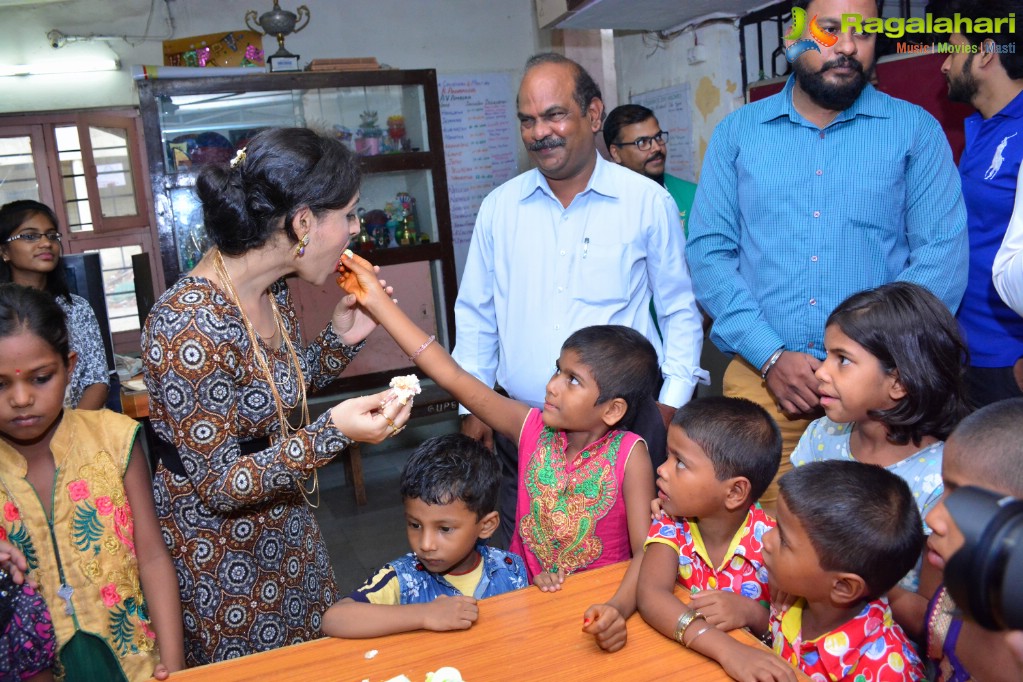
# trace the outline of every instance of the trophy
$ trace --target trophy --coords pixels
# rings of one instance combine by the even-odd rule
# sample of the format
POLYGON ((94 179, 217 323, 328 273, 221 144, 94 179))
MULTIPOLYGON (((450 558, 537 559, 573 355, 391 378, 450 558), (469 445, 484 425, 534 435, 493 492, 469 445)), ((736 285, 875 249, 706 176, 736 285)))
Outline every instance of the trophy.
POLYGON ((273 9, 259 16, 257 21, 257 13, 253 10, 248 11, 245 16, 246 26, 254 31, 263 35, 274 35, 278 42, 279 48, 276 53, 268 57, 267 62, 270 72, 285 71, 300 71, 298 63, 299 56, 287 51, 284 46, 285 35, 300 31, 309 23, 310 13, 305 5, 299 6, 297 14, 280 8, 278 0, 274 0, 273 9), (297 25, 303 17, 304 21, 297 25), (254 23, 258 24, 259 29, 254 23))

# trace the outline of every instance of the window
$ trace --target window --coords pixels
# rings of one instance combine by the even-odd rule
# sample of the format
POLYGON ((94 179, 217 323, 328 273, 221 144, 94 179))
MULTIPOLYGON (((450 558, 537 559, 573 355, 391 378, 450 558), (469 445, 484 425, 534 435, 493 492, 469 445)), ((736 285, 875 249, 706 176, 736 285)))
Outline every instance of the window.
POLYGON ((32 153, 32 138, 28 135, 13 135, 9 137, 0 137, 0 191, 5 198, 2 203, 19 199, 33 199, 39 197, 39 187, 35 174, 32 153))
POLYGON ((142 252, 141 245, 130 245, 105 248, 96 250, 100 254, 101 267, 106 295, 109 322, 112 333, 139 330, 138 308, 136 299, 131 257, 142 252))
POLYGON ((77 126, 62 126, 54 129, 68 221, 67 226, 69 231, 73 233, 93 230, 84 165, 77 126))
POLYGON ((47 164, 41 127, 25 125, 0 125, 0 205, 19 199, 34 199, 53 206, 49 180, 47 176, 47 164))
POLYGON ((17 199, 36 199, 53 207, 62 223, 59 228, 65 236, 64 253, 100 253, 106 305, 115 347, 119 352, 138 351, 139 324, 131 257, 140 253, 150 253, 150 268, 158 274, 162 268, 150 225, 150 213, 138 115, 134 110, 115 110, 0 117, 0 204, 17 199))

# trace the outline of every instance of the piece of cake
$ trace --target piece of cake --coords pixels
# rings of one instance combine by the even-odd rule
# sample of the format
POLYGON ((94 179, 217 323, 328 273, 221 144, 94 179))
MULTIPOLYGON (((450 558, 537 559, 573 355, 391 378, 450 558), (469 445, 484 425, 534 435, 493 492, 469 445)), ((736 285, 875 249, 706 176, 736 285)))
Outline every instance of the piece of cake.
POLYGON ((405 405, 416 395, 421 393, 420 383, 418 377, 414 374, 399 376, 392 378, 389 385, 393 392, 395 397, 401 405, 405 405))
MULTIPOLYGON (((355 276, 344 265, 341 257, 340 256, 334 270, 339 274, 336 278, 337 287, 344 289, 344 284, 346 276, 355 276)), ((354 253, 349 249, 345 249, 342 255, 350 258, 354 258, 354 253)))
POLYGON ((345 255, 349 258, 353 258, 354 254, 352 250, 348 249, 345 249, 342 255, 338 260, 335 269, 337 272, 342 273, 346 270, 342 259, 345 255))

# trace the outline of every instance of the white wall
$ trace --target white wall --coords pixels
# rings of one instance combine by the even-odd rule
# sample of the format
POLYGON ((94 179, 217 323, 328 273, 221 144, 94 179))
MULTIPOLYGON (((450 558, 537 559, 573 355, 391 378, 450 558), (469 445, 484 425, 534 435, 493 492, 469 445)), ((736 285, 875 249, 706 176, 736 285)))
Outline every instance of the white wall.
MULTIPOLYGON (((310 26, 286 39, 287 47, 305 62, 316 57, 376 57, 380 62, 398 68, 434 68, 440 73, 510 71, 517 86, 524 61, 533 53, 551 48, 551 32, 537 30, 534 3, 528 0, 282 0, 282 8, 294 12, 300 3, 310 7, 310 26)), ((36 6, 0 8, 0 24, 7 29, 0 45, 0 63, 22 63, 40 58, 93 55, 117 56, 122 70, 112 73, 0 78, 0 113, 137 105, 137 96, 130 75, 131 64, 162 64, 162 39, 167 37, 166 11, 173 13, 175 38, 244 29, 246 11, 262 13, 271 9, 272 0, 155 0, 149 33, 154 39, 74 42, 54 51, 45 35, 53 27, 68 34, 143 35, 151 6, 146 0, 69 0, 36 6)), ((607 108, 629 101, 630 95, 686 82, 691 86, 694 140, 698 169, 713 127, 742 101, 737 29, 730 24, 712 24, 699 29, 695 34, 707 51, 707 61, 694 67, 687 64, 687 52, 694 44, 694 31, 687 31, 657 48, 639 33, 614 35, 613 70, 598 68, 608 46, 598 32, 567 32, 557 36, 558 48, 583 61, 604 85, 607 108), (596 55, 597 64, 586 60, 590 51, 596 55)), ((276 39, 264 39, 264 48, 270 53, 276 50, 276 39)))
MULTIPOLYGON (((512 71, 518 75, 529 55, 546 48, 549 38, 538 30, 532 0, 281 0, 282 9, 294 12, 299 4, 306 4, 312 16, 308 28, 286 38, 286 47, 305 61, 320 57, 375 57, 382 63, 401 69, 434 68, 440 73, 512 71)), ((0 25, 4 26, 4 40, 0 42, 0 64, 21 64, 36 58, 93 55, 117 56, 122 64, 120 72, 69 76, 33 76, 0 78, 0 113, 136 105, 137 98, 130 75, 130 64, 162 64, 162 39, 167 37, 167 5, 157 0, 150 33, 158 39, 129 43, 123 40, 72 43, 58 50, 51 49, 45 33, 54 27, 68 34, 143 35, 151 3, 146 0, 71 0, 41 6, 0 8, 0 25)), ((272 0, 169 0, 175 24, 175 38, 244 29, 246 11, 255 10, 259 15, 272 9, 272 0)), ((264 39, 264 49, 271 54, 278 49, 275 38, 264 39)))
POLYGON ((714 23, 699 29, 695 32, 688 30, 667 42, 653 42, 651 34, 631 33, 615 35, 615 57, 619 103, 631 102, 631 95, 676 85, 689 84, 692 98, 691 107, 696 170, 701 167, 705 149, 715 126, 729 113, 743 103, 739 49, 738 29, 728 23, 714 23), (695 44, 694 34, 706 51, 706 61, 692 66, 688 64, 688 52, 695 44))

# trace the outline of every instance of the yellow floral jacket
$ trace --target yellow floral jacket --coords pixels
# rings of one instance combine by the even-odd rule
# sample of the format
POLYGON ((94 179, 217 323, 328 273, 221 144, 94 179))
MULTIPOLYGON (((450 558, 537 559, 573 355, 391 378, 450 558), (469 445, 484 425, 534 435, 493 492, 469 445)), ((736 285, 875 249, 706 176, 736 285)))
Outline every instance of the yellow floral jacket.
POLYGON ((158 657, 141 587, 135 551, 132 514, 122 482, 139 425, 130 418, 107 410, 85 411, 66 409, 50 443, 57 470, 53 490, 51 527, 37 493, 26 480, 27 460, 5 441, 0 440, 0 538, 9 540, 27 556, 31 575, 37 580, 51 613, 59 651, 78 630, 100 636, 110 647, 129 680, 144 680, 151 676, 158 657))

